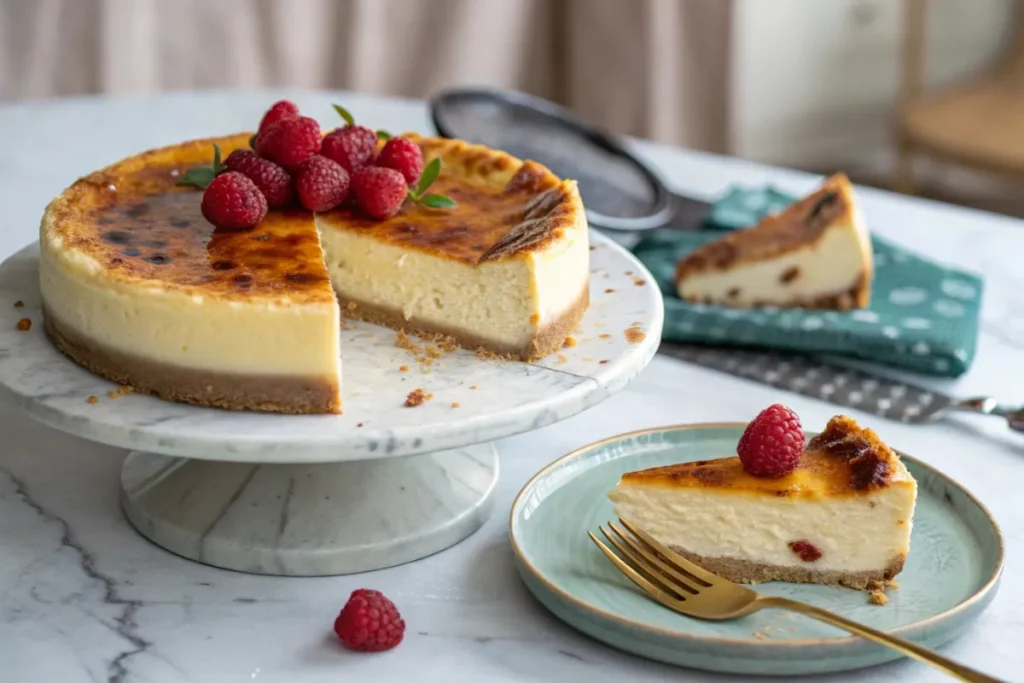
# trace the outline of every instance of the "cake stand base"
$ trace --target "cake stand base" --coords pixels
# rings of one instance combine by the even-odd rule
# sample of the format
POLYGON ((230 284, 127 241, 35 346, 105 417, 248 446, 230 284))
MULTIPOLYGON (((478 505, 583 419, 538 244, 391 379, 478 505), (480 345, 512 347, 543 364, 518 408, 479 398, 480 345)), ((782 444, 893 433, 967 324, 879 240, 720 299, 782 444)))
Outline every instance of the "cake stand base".
POLYGON ((498 459, 493 445, 481 444, 426 455, 326 464, 253 464, 187 459, 137 452, 130 452, 122 468, 122 506, 131 524, 150 541, 178 555, 217 567, 267 575, 312 576, 347 574, 384 568, 423 558, 457 543, 477 530, 491 514, 498 475, 498 459))

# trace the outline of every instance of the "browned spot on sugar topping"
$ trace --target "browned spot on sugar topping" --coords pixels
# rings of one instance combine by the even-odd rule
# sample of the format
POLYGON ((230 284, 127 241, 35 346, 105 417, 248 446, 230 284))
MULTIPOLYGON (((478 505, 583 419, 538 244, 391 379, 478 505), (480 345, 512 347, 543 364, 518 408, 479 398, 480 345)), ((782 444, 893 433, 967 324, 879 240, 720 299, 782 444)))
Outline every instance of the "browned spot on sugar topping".
POLYGON ((409 392, 404 405, 407 407, 415 407, 420 405, 433 398, 433 394, 425 393, 422 388, 417 388, 409 392))
POLYGON ((781 283, 788 284, 798 278, 800 274, 800 268, 797 266, 791 266, 780 275, 779 279, 781 283))
POLYGON ((822 553, 817 547, 807 540, 799 540, 789 542, 788 546, 803 562, 814 562, 822 557, 822 553))

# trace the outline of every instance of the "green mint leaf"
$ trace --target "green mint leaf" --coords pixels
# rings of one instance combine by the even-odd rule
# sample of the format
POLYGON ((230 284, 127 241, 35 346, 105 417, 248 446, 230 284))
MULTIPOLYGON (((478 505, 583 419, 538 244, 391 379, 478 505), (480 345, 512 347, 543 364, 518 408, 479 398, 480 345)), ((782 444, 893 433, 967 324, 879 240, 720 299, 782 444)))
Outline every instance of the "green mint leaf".
POLYGON ((335 110, 344 121, 349 125, 355 125, 355 120, 351 113, 346 109, 340 105, 334 104, 333 106, 335 110))
POLYGON ((212 168, 214 175, 220 173, 224 168, 221 159, 221 151, 219 145, 214 144, 214 159, 212 168))
POLYGON ((390 140, 393 136, 386 131, 381 130, 376 131, 378 139, 385 141, 390 140))
POLYGON ((422 196, 426 190, 437 178, 440 172, 441 166, 441 162, 440 158, 435 158, 426 165, 416 188, 415 195, 422 196))
POLYGON ((430 208, 451 208, 456 206, 456 202, 450 198, 439 194, 430 194, 419 200, 421 204, 430 208))
POLYGON ((193 186, 204 190, 212 181, 216 175, 212 167, 208 166, 198 166, 189 169, 177 180, 176 184, 183 186, 193 186))

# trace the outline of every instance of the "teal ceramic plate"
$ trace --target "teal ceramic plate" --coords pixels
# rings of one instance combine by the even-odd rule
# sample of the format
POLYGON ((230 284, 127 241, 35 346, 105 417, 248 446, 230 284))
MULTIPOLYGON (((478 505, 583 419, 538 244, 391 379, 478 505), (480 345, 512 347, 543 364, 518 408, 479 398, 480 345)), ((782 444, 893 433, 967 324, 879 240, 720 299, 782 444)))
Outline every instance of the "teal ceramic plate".
MULTIPOLYGON (((555 615, 577 629, 612 646, 656 660, 698 669, 745 674, 792 675, 849 670, 897 659, 898 653, 801 616, 778 610, 766 610, 733 622, 704 622, 676 614, 647 598, 610 564, 586 535, 614 517, 607 495, 624 472, 673 463, 721 457, 734 452, 743 424, 709 424, 653 429, 619 436, 587 446, 558 460, 537 474, 518 495, 511 510, 510 535, 520 574, 532 593, 555 615)), ((984 506, 959 485, 923 463, 900 454, 920 485, 910 555, 886 606, 870 605, 865 592, 823 586, 775 583, 756 586, 757 591, 816 604, 872 626, 936 648, 957 635, 993 600, 1003 565, 1003 543, 998 527, 984 506)))

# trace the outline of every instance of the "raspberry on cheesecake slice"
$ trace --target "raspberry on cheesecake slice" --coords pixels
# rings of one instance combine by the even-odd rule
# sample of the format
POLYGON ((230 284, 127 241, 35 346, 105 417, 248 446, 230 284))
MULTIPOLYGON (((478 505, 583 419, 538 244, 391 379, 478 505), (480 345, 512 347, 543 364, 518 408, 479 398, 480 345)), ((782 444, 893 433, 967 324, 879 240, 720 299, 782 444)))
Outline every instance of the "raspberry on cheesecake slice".
POLYGON ((821 188, 778 213, 766 217, 753 227, 729 233, 720 239, 702 246, 681 259, 676 267, 675 282, 679 297, 689 301, 743 308, 762 306, 794 307, 847 310, 869 305, 873 264, 870 240, 850 182, 842 173, 829 177, 821 188))
POLYGON ((872 431, 841 415, 831 418, 824 431, 804 445, 804 434, 794 413, 781 406, 773 406, 751 421, 739 442, 737 457, 677 464, 624 474, 610 496, 617 516, 632 521, 667 546, 726 579, 742 583, 777 581, 841 585, 864 590, 896 576, 902 569, 909 550, 917 484, 897 455, 872 431))

